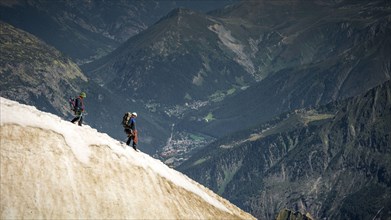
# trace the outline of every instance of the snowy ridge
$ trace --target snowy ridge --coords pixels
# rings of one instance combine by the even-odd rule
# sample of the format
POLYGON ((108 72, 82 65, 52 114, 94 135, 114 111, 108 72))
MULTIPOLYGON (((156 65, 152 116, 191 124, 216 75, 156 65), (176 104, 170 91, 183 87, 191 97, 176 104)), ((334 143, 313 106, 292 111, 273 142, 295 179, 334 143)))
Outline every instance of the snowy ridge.
MULTIPOLYGON (((39 111, 34 107, 21 104, 1 97, 0 99, 1 107, 1 119, 0 124, 2 127, 2 133, 5 132, 4 126, 9 125, 17 125, 23 127, 28 127, 39 128, 43 130, 48 130, 62 135, 66 143, 70 148, 77 159, 86 166, 89 166, 93 152, 91 146, 108 147, 121 159, 125 158, 127 163, 132 163, 132 166, 144 168, 142 169, 153 172, 157 175, 170 181, 175 185, 180 187, 197 195, 205 201, 215 207, 236 217, 237 210, 232 211, 232 204, 228 203, 228 207, 223 200, 216 198, 213 193, 189 178, 175 170, 170 168, 160 161, 155 159, 144 153, 135 151, 129 147, 126 147, 118 141, 113 139, 106 134, 100 133, 96 130, 86 125, 82 127, 77 126, 52 114, 39 111)), ((4 144, 2 135, 2 149, 4 144)), ((3 168, 2 170, 2 181, 3 179, 3 168)), ((2 200, 2 210, 3 208, 3 198, 2 200)), ((246 218, 250 216, 249 214, 246 218)))

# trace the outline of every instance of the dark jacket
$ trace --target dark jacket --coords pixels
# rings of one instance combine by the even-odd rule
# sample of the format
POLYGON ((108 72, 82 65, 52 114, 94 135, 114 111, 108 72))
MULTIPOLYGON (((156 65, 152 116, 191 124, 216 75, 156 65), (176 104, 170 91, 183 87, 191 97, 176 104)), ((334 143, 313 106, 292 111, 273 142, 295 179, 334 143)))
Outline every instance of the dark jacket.
POLYGON ((75 107, 74 109, 76 114, 81 114, 79 113, 83 112, 85 107, 84 108, 83 98, 79 97, 75 100, 75 107))

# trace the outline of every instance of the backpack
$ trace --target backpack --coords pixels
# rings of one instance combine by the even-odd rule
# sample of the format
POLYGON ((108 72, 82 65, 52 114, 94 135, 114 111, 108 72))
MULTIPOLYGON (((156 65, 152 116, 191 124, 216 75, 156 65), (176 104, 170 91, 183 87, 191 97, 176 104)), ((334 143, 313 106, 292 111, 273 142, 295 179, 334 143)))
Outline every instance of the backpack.
POLYGON ((131 118, 131 112, 126 112, 123 117, 122 122, 121 124, 125 127, 128 126, 128 123, 131 118))
POLYGON ((70 96, 69 101, 70 107, 72 111, 76 111, 75 110, 76 99, 71 97, 70 96))

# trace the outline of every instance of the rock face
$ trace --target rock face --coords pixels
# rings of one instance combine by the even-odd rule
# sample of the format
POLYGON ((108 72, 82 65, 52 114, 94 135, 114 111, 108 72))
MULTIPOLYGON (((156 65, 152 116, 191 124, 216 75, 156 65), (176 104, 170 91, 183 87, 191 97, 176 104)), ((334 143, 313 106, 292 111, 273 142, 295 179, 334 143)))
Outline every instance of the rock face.
POLYGON ((299 212, 295 212, 291 210, 287 209, 284 209, 279 212, 276 218, 276 220, 313 220, 313 219, 305 214, 303 214, 299 212))
POLYGON ((228 96, 221 102, 215 103, 189 117, 188 124, 182 126, 220 137, 242 129, 245 125, 251 127, 268 120, 281 113, 295 109, 324 104, 337 100, 359 95, 391 78, 390 70, 391 62, 390 52, 391 48, 391 31, 390 3, 383 1, 340 1, 334 4, 330 1, 261 1, 244 1, 234 7, 223 10, 218 16, 233 21, 238 18, 243 19, 242 28, 237 28, 228 22, 224 24, 234 37, 241 36, 238 41, 253 43, 243 45, 243 49, 252 61, 258 77, 263 78, 256 84, 251 86, 246 90, 233 96, 228 96), (213 115, 214 121, 196 120, 191 120, 192 117, 209 115, 213 115), (235 33, 235 29, 244 33, 235 33), (245 41, 245 33, 249 33, 245 41))
POLYGON ((32 107, 1 98, 0 159, 1 163, 0 208, 1 219, 77 219, 186 219, 254 219, 254 218, 209 190, 176 171, 169 168, 162 163, 141 152, 137 152, 130 148, 126 148, 105 134, 100 133, 88 126, 80 127, 62 120, 56 116, 39 111, 32 107))
POLYGON ((366 219, 375 217, 384 218, 391 214, 391 144, 391 81, 387 82, 369 91, 364 95, 338 102, 314 109, 305 109, 281 115, 274 120, 260 126, 217 141, 201 151, 178 168, 196 180, 222 195, 260 219, 273 219, 281 208, 297 210, 303 213, 309 212, 317 219, 325 218, 336 219, 366 219))
POLYGON ((80 91, 80 84, 88 82, 87 78, 75 63, 54 48, 48 45, 33 35, 0 21, 1 34, 0 39, 0 47, 2 54, 0 61, 0 96, 7 97, 19 101, 33 105, 38 106, 42 109, 64 116, 67 112, 64 106, 70 94, 74 95, 80 91))

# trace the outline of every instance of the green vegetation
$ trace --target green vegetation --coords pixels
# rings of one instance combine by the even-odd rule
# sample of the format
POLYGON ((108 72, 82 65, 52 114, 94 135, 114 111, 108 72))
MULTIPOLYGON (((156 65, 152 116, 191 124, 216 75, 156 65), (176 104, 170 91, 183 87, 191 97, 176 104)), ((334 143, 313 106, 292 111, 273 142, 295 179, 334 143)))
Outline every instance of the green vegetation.
POLYGON ((301 117, 305 125, 311 122, 322 120, 328 119, 334 117, 334 115, 332 114, 320 114, 314 111, 310 111, 305 114, 304 113, 301 117))
POLYGON ((193 166, 195 166, 203 163, 209 159, 210 158, 202 158, 198 160, 193 163, 193 166))
POLYGON ((264 129, 259 133, 255 133, 251 134, 248 140, 253 141, 255 141, 261 138, 264 138, 268 136, 280 133, 291 131, 295 129, 299 128, 303 126, 307 126, 309 123, 328 119, 329 119, 335 116, 332 114, 322 114, 318 113, 314 110, 304 111, 306 110, 300 110, 286 116, 286 118, 278 120, 278 123, 269 126, 265 129, 264 129))
POLYGON ((216 119, 214 118, 212 113, 211 112, 209 113, 208 114, 205 118, 204 116, 204 120, 207 122, 209 122, 216 119))
POLYGON ((215 93, 209 96, 209 100, 213 102, 218 102, 223 100, 225 96, 225 93, 221 91, 216 91, 215 93))
POLYGON ((187 100, 192 100, 192 98, 190 94, 186 93, 184 99, 187 100))
POLYGON ((194 141, 203 141, 206 139, 202 136, 197 135, 193 134, 190 134, 190 138, 194 141))
POLYGON ((226 91, 217 91, 211 95, 209 96, 209 100, 213 102, 220 102, 225 99, 227 95, 228 96, 234 94, 236 92, 236 88, 234 87, 232 88, 231 88, 226 91))
POLYGON ((218 194, 221 195, 225 192, 226 187, 232 180, 237 171, 240 169, 242 163, 240 162, 238 165, 232 168, 230 169, 232 170, 227 169, 223 171, 224 175, 224 177, 223 181, 220 185, 218 190, 218 194))
POLYGON ((236 89, 237 88, 232 88, 227 91, 227 95, 231 95, 235 93, 236 89))

